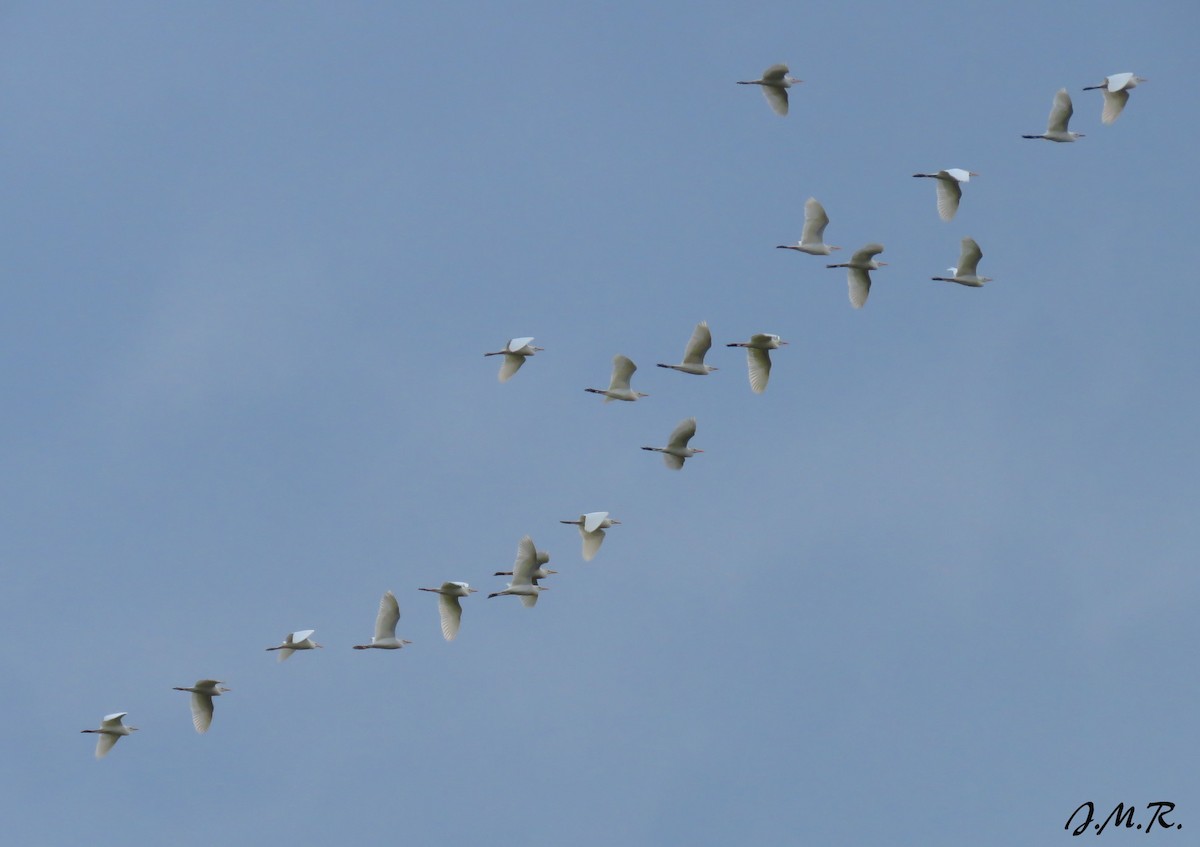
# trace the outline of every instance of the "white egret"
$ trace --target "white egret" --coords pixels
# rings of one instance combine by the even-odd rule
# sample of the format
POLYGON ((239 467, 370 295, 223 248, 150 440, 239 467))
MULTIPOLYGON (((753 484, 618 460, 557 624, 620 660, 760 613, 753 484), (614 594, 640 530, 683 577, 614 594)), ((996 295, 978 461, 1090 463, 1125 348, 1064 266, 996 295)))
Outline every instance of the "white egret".
POLYGON ((962 194, 960 183, 969 182, 970 178, 980 174, 959 168, 943 169, 935 173, 919 174, 914 174, 913 178, 932 178, 937 180, 937 206, 939 215, 943 221, 950 221, 956 214, 962 194))
POLYGON ((278 661, 282 662, 289 658, 295 650, 306 650, 323 647, 324 646, 311 640, 311 635, 316 631, 311 629, 290 633, 279 646, 264 648, 268 651, 280 651, 278 661))
POLYGON ((544 348, 530 345, 534 337, 512 338, 502 350, 483 354, 486 356, 502 355, 505 357, 498 374, 498 380, 502 383, 507 382, 521 367, 524 363, 526 358, 544 350, 544 348))
POLYGON ((666 447, 642 447, 643 450, 660 452, 667 467, 676 470, 681 470, 686 459, 704 451, 700 449, 691 448, 687 446, 690 439, 696 434, 696 419, 692 417, 684 420, 675 427, 670 436, 666 447))
POLYGON ((506 589, 488 595, 488 599, 503 595, 520 596, 523 606, 532 607, 537 603, 539 592, 547 588, 537 584, 535 574, 539 569, 537 563, 537 552, 530 536, 526 535, 520 540, 511 580, 506 589))
POLYGON ((933 277, 932 280, 952 282, 971 287, 980 287, 993 279, 977 275, 977 266, 983 254, 976 241, 969 237, 963 237, 961 244, 961 252, 957 266, 948 269, 952 277, 933 277))
POLYGON ((778 249, 790 249, 812 255, 828 255, 833 251, 841 249, 841 247, 823 243, 824 231, 830 221, 822 205, 814 198, 810 197, 805 203, 805 220, 800 241, 794 245, 777 245, 778 249))
POLYGON ((677 365, 659 363, 658 367, 667 368, 695 375, 705 375, 719 369, 705 364, 703 360, 712 344, 711 332, 706 321, 702 321, 697 324, 689 341, 686 345, 682 363, 677 365))
POLYGON ((397 600, 393 592, 389 590, 383 594, 380 602, 371 643, 363 645, 354 645, 353 649, 357 650, 372 649, 385 649, 389 650, 400 649, 411 641, 397 638, 395 632, 400 616, 400 611, 397 600))
POLYGON ((1104 104, 1101 119, 1104 124, 1108 125, 1113 123, 1121 113, 1129 97, 1129 91, 1139 84, 1148 80, 1127 72, 1108 76, 1100 85, 1085 87, 1085 91, 1098 89, 1102 90, 1104 97, 1104 104))
POLYGON ((604 395, 606 403, 612 400, 633 401, 650 395, 630 390, 630 378, 638 368, 628 357, 619 354, 613 357, 613 368, 609 388, 605 390, 586 387, 585 391, 604 395))
POLYGON ((468 597, 470 593, 475 593, 478 589, 471 588, 467 582, 451 582, 447 581, 437 588, 420 588, 419 590, 431 592, 439 594, 439 606, 441 630, 445 640, 450 641, 454 640, 458 633, 460 627, 462 611, 459 598, 468 597))
POLYGON ((747 349, 747 356, 749 380, 753 393, 762 394, 766 389, 771 367, 769 351, 789 344, 777 335, 765 333, 756 333, 746 342, 728 343, 726 347, 742 347, 747 349))
POLYGON ((192 692, 191 709, 193 722, 196 732, 202 734, 207 732, 211 724, 213 713, 213 698, 231 690, 223 686, 223 682, 210 679, 200 679, 191 687, 174 687, 175 690, 192 692))
MULTIPOLYGON (((550 554, 546 551, 534 548, 532 552, 534 567, 531 574, 532 584, 537 585, 539 580, 556 573, 558 571, 542 567, 550 562, 550 554)), ((528 535, 519 542, 517 556, 517 564, 514 564, 514 570, 494 572, 495 575, 513 576, 517 565, 522 559, 530 554, 526 547, 526 541, 529 537, 528 535)), ((531 538, 528 543, 532 545, 531 538)))
POLYGON ((796 84, 802 83, 803 81, 790 76, 788 66, 782 63, 773 65, 766 69, 759 80, 740 81, 736 84, 760 85, 768 103, 773 111, 780 116, 787 116, 789 106, 787 89, 796 84))
POLYGON ((828 264, 826 268, 836 268, 843 267, 848 269, 848 288, 850 302, 855 309, 862 308, 868 298, 871 282, 869 271, 875 270, 889 263, 876 261, 872 257, 884 251, 883 245, 876 243, 866 245, 852 255, 850 262, 837 264, 828 264))
POLYGON ((1043 139, 1060 143, 1073 142, 1078 138, 1084 137, 1084 134, 1069 131, 1067 127, 1073 112, 1073 105, 1066 88, 1062 88, 1056 94, 1048 119, 1046 132, 1039 135, 1022 135, 1028 139, 1043 139))
POLYGON ((95 758, 100 759, 105 757, 119 739, 120 737, 130 735, 133 731, 138 731, 137 727, 123 725, 122 718, 129 713, 122 712, 103 716, 101 726, 97 729, 85 729, 80 733, 94 733, 99 734, 95 751, 95 758))
POLYGON ((605 530, 622 522, 608 518, 609 512, 594 512, 581 515, 579 520, 573 521, 560 520, 561 524, 577 525, 582 539, 582 556, 585 561, 591 561, 597 553, 605 537, 605 530))

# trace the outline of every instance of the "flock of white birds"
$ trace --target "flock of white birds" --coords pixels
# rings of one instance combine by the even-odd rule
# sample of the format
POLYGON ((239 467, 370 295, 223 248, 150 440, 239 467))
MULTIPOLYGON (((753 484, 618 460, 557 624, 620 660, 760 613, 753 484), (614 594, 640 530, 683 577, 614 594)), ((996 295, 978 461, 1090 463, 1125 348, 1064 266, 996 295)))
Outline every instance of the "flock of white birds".
MULTIPOLYGON (((520 540, 512 571, 497 571, 495 575, 512 577, 505 589, 487 595, 491 598, 508 595, 520 597, 523 605, 532 608, 545 588, 539 581, 558 572, 547 568, 549 553, 538 549, 528 534, 520 540)), ((869 243, 853 253, 849 262, 828 264, 826 268, 847 268, 850 304, 857 309, 865 306, 871 286, 870 272, 888 264, 873 258, 885 250, 881 243, 869 243)), ((750 388, 756 394, 766 390, 771 368, 770 352, 788 344, 777 335, 757 332, 744 342, 731 342, 725 346, 746 348, 750 388)), ((401 614, 397 597, 389 590, 382 594, 370 643, 352 646, 356 650, 395 650, 412 643, 395 635, 401 614)), ((823 242, 829 218, 821 203, 812 197, 805 203, 802 235, 798 244, 777 247, 824 257, 842 248, 823 242)), ((465 582, 448 581, 437 587, 418 589, 438 594, 441 633, 447 642, 455 639, 461 627, 462 599, 478 591, 465 582)), ((936 179, 938 214, 943 221, 953 220, 962 198, 962 186, 978 173, 951 167, 934 173, 917 173, 913 177, 936 179)), ((742 85, 759 85, 771 109, 781 117, 789 114, 789 89, 803 81, 790 76, 788 65, 778 63, 766 69, 758 80, 738 81, 742 85)), ((1104 96, 1101 123, 1112 124, 1125 108, 1131 90, 1146 80, 1131 73, 1118 73, 1082 90, 1101 90, 1104 96)), ((196 733, 206 733, 212 724, 215 697, 230 691, 221 680, 199 679, 194 685, 173 688, 191 694, 191 716, 196 733)), ((719 369, 704 362, 713 341, 707 321, 697 323, 679 364, 658 363, 660 367, 702 377, 719 369)), ((676 471, 702 450, 688 446, 697 429, 695 417, 682 420, 670 434, 665 447, 646 446, 641 449, 661 453, 667 467, 676 471)), ((577 526, 582 542, 582 558, 589 562, 597 555, 608 529, 621 523, 602 510, 559 522, 577 526)), ((949 275, 930 279, 979 288, 992 279, 977 273, 983 251, 972 237, 963 237, 957 266, 948 269, 949 275)), ((606 403, 613 400, 632 402, 650 395, 631 389, 631 379, 638 367, 628 356, 615 355, 608 389, 586 388, 587 392, 603 395, 606 403)), ((1068 129, 1074 106, 1065 87, 1055 94, 1045 133, 1021 137, 1071 143, 1085 135, 1068 129)), ((512 378, 530 357, 545 349, 533 345, 534 337, 512 338, 502 349, 483 355, 504 357, 497 377, 502 384, 512 378)), ((80 731, 98 735, 95 758, 104 758, 120 738, 139 729, 124 723, 127 711, 104 715, 99 728, 80 731)), ((295 653, 324 647, 312 639, 315 629, 290 632, 279 645, 265 649, 277 652, 280 663, 295 653)))

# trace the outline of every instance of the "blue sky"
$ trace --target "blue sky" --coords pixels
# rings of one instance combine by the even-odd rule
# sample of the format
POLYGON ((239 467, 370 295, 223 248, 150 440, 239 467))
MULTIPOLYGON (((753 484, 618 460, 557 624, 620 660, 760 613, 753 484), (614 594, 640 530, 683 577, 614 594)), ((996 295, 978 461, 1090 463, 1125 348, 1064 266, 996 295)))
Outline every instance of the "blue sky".
POLYGON ((1200 786, 1191 760, 1199 686, 1189 647, 1197 642, 1196 288, 1188 277, 1197 200, 1195 4, 1015 3, 967 12, 961 4, 561 4, 168 4, 8 3, 0 12, 6 304, 0 310, 3 612, 9 732, 0 748, 8 827, 48 844, 344 843, 384 837, 404 843, 563 845, 788 843, 1051 844, 1079 803, 1175 801, 1185 830, 1200 826, 1200 786), (492 591, 528 532, 561 572, 533 611, 510 598, 469 597, 458 641, 441 640, 434 598, 415 589, 455 578, 492 591), (774 245, 796 241, 809 195, 825 203, 834 245, 886 244, 867 307, 850 309, 843 272, 774 245), (762 330, 784 336, 766 394, 750 394, 743 352, 723 347, 762 330), (677 474, 642 450, 694 414, 702 453, 677 474), (385 589, 399 596, 404 651, 358 653, 385 589), (194 733, 179 686, 210 675, 229 684, 207 736, 194 733), (910 174, 949 167, 977 170, 953 222, 937 219, 933 185, 910 174), (778 61, 802 79, 782 120, 742 80, 778 61), (670 372, 697 320, 710 321, 718 372, 703 379, 670 372), (1100 125, 1101 94, 1079 90, 1123 70, 1147 77, 1115 125, 1100 125), (634 358, 643 402, 605 405, 581 389, 606 384, 614 353, 634 358), (98 763, 82 730, 115 710, 143 729, 98 763), (484 353, 525 334, 546 348, 504 386, 484 353), (981 243, 983 290, 928 281, 956 261, 964 234, 981 243), (1059 87, 1073 94, 1077 144, 1034 142, 1059 87), (567 519, 598 509, 622 520, 589 564, 567 519), (278 665, 264 648, 305 627, 327 648, 278 665))

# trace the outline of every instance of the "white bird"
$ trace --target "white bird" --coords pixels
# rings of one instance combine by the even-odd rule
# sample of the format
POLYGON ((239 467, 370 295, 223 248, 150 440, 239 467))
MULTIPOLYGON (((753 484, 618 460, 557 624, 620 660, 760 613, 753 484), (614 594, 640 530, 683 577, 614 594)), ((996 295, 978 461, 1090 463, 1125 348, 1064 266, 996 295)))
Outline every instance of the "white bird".
POLYGON ((197 732, 202 734, 207 732, 211 724, 213 713, 213 698, 231 690, 223 686, 221 681, 209 679, 200 679, 191 687, 174 687, 175 690, 192 692, 191 709, 194 726, 197 732))
POLYGON ((439 608, 442 634, 447 641, 453 641, 458 633, 460 627, 462 611, 459 598, 468 597, 470 593, 475 593, 478 589, 471 588, 467 582, 445 582, 438 588, 420 588, 419 590, 439 593, 439 608))
POLYGON ((503 595, 520 596, 523 606, 532 607, 537 603, 539 592, 547 588, 537 584, 535 573, 539 570, 537 560, 537 552, 530 536, 526 535, 520 540, 511 580, 506 589, 488 595, 488 599, 503 595))
POLYGON ((116 743, 120 737, 129 735, 139 728, 124 725, 122 719, 128 712, 122 712, 107 715, 103 717, 101 725, 98 729, 86 729, 80 732, 85 733, 94 733, 99 734, 94 756, 98 759, 104 758, 116 743))
POLYGON ((585 561, 591 561, 597 553, 605 537, 605 529, 621 523, 620 521, 608 518, 609 512, 594 512, 581 515, 579 520, 571 521, 561 520, 561 524, 577 525, 582 539, 582 556, 585 561))
POLYGON ((1127 72, 1108 76, 1100 85, 1085 87, 1084 91, 1099 89, 1103 90, 1104 102, 1101 120, 1106 125, 1112 124, 1121 113, 1129 97, 1129 91, 1139 84, 1148 80, 1127 72))
POLYGON ((680 422, 670 435, 667 447, 642 447, 643 450, 659 452, 663 454, 664 462, 668 468, 676 470, 682 469, 685 460, 704 451, 700 449, 691 448, 687 446, 690 439, 696 434, 696 419, 692 417, 680 422))
POLYGON ((311 640, 311 635, 316 631, 311 629, 290 633, 279 646, 264 648, 268 651, 280 651, 278 661, 282 662, 289 658, 295 650, 306 650, 323 647, 324 646, 311 640))
POLYGON ((852 254, 850 262, 837 264, 828 264, 826 268, 836 268, 843 267, 849 269, 847 274, 849 298, 854 309, 862 308, 868 298, 871 282, 869 271, 875 270, 889 263, 876 261, 872 257, 884 251, 883 245, 876 243, 870 243, 852 254))
POLYGON ((499 371, 498 380, 502 383, 506 382, 519 370, 524 363, 526 358, 544 350, 544 348, 530 345, 534 337, 512 338, 502 350, 483 354, 486 356, 504 355, 505 359, 499 371))
POLYGON ((787 116, 789 107, 787 89, 796 84, 802 83, 803 81, 790 76, 788 66, 784 64, 775 64, 766 69, 759 80, 740 81, 736 84, 760 85, 768 103, 774 112, 781 116, 787 116))
POLYGON ((586 387, 585 391, 604 395, 606 403, 612 400, 633 401, 650 395, 630 390, 630 378, 638 368, 628 357, 619 354, 613 357, 613 368, 609 388, 605 390, 586 387))
POLYGON ((993 279, 977 275, 977 266, 983 254, 976 241, 969 237, 963 237, 961 244, 961 252, 957 266, 948 269, 952 277, 933 277, 932 280, 952 282, 971 287, 980 287, 993 279))
POLYGON ((950 221, 956 214, 962 194, 960 184, 969 182, 970 177, 980 175, 957 167, 926 174, 914 174, 913 178, 933 178, 937 180, 937 206, 939 215, 943 221, 950 221))
POLYGON ((353 649, 357 650, 372 649, 400 649, 411 641, 396 638, 395 632, 400 616, 400 611, 397 600, 393 592, 389 590, 383 594, 380 602, 371 643, 363 645, 354 645, 353 649))
POLYGON ((1022 135, 1028 139, 1043 139, 1058 142, 1073 142, 1078 138, 1085 137, 1082 133, 1071 132, 1067 129, 1069 121, 1073 113, 1073 105, 1066 88, 1062 88, 1056 94, 1048 119, 1046 132, 1039 135, 1022 135))
MULTIPOLYGON (((539 580, 557 573, 558 571, 542 567, 550 562, 550 555, 548 551, 538 550, 534 548, 534 569, 531 576, 533 584, 537 585, 539 580)), ((518 561, 526 554, 524 548, 525 538, 518 544, 518 561)), ((494 572, 494 575, 514 576, 514 570, 494 572)))
POLYGON ((726 347, 742 347, 747 349, 747 359, 750 385, 754 393, 760 394, 765 391, 769 377, 771 366, 769 351, 788 344, 777 335, 764 333, 756 333, 746 342, 728 343, 726 347))
POLYGON ((658 367, 667 368, 695 375, 705 375, 719 369, 704 363, 704 358, 712 344, 711 332, 706 321, 702 321, 697 324, 689 341, 686 345, 682 363, 677 365, 659 363, 658 367))
POLYGON ((828 245, 823 242, 824 232, 830 221, 822 205, 814 198, 810 197, 805 203, 805 220, 800 241, 795 245, 777 245, 777 249, 790 249, 812 255, 829 255, 832 251, 841 249, 840 246, 828 245))

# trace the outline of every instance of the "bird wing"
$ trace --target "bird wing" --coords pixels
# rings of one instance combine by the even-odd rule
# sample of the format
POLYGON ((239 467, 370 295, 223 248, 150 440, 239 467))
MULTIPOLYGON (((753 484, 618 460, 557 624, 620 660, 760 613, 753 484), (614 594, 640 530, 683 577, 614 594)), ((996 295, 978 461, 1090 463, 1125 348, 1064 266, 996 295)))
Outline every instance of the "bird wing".
POLYGON ((278 648, 278 661, 282 662, 288 659, 295 651, 286 647, 278 648))
POLYGON ((445 640, 450 641, 454 640, 458 633, 460 627, 462 610, 458 597, 441 594, 439 598, 439 606, 441 630, 445 640))
POLYGON ((113 747, 120 737, 119 735, 108 733, 100 733, 98 737, 95 753, 95 759, 103 759, 113 747))
POLYGON ((762 74, 761 81, 771 83, 780 83, 789 72, 788 64, 778 63, 767 68, 762 74))
POLYGON ((771 345, 772 342, 776 342, 779 340, 779 336, 767 333, 756 333, 751 336, 750 341, 750 346, 762 346, 771 345))
POLYGON ((814 198, 809 198, 805 205, 805 220, 800 244, 806 246, 819 246, 823 244, 824 232, 829 222, 828 216, 820 203, 814 198))
POLYGON ((848 285, 850 302, 855 309, 862 308, 868 298, 871 282, 869 272, 859 268, 848 268, 848 285))
POLYGON ((524 607, 533 607, 537 602, 540 592, 529 595, 518 595, 524 607))
POLYGON ((761 348, 747 347, 747 356, 750 385, 754 393, 762 394, 766 389, 771 367, 771 362, 768 351, 761 348))
POLYGON ((510 586, 533 584, 532 574, 537 568, 537 555, 535 546, 530 536, 526 535, 519 541, 517 554, 513 569, 513 578, 510 586))
POLYGON ((104 716, 101 725, 101 729, 115 729, 123 726, 122 718, 129 713, 123 712, 121 713, 116 713, 104 716))
POLYGON ((884 246, 878 243, 870 243, 861 248, 852 255, 851 264, 867 264, 875 256, 884 251, 884 246))
POLYGON ((686 447, 690 439, 695 435, 696 429, 696 419, 692 417, 681 421, 674 429, 669 437, 668 446, 671 448, 681 448, 686 447))
POLYGON ((956 276, 960 275, 965 277, 977 275, 977 266, 982 256, 982 252, 976 241, 969 237, 963 237, 962 242, 962 248, 957 267, 954 272, 956 276))
POLYGON ((1124 89, 1129 82, 1133 79, 1134 74, 1130 72, 1126 72, 1113 75, 1106 78, 1106 91, 1115 92, 1124 89))
POLYGON ((937 205, 939 216, 946 221, 952 220, 957 211, 962 192, 958 180, 954 178, 948 179, 939 178, 936 180, 937 186, 937 205))
POLYGON ((595 556, 600 548, 605 536, 605 531, 602 529, 597 529, 593 531, 584 531, 581 527, 581 535, 583 540, 582 549, 582 556, 585 561, 591 561, 595 556))
POLYGON ((1067 132, 1068 123, 1073 113, 1073 105, 1067 89, 1063 88, 1056 93, 1053 105, 1048 118, 1047 132, 1067 132))
POLYGON ((764 96, 770 107, 777 115, 786 116, 789 110, 788 94, 786 89, 775 85, 761 85, 764 96))
POLYGON ((400 611, 397 600, 392 591, 388 591, 382 596, 375 624, 374 641, 395 637, 395 630, 400 617, 400 611))
POLYGON ((302 642, 315 633, 315 630, 308 630, 298 631, 290 634, 288 638, 288 643, 297 643, 302 642))
POLYGON ((705 320, 698 323, 685 349, 683 364, 703 364, 703 360, 712 343, 711 333, 705 320))
MULTIPOLYGON (((191 710, 194 727, 197 732, 202 734, 207 732, 211 724, 213 713, 213 699, 211 695, 197 692, 193 692, 191 696, 191 710)), ((201 683, 197 683, 197 687, 201 687, 201 683)), ((214 681, 201 681, 205 682, 216 682, 214 681)))
POLYGON ((1129 97, 1128 91, 1123 89, 1114 91, 1105 88, 1102 92, 1104 96, 1104 105, 1101 119, 1104 124, 1112 124, 1121 113, 1129 97))
POLYGON ((610 390, 629 390, 630 386, 630 378, 637 369, 633 361, 624 355, 618 354, 613 358, 613 369, 610 384, 610 390))
POLYGON ((685 461, 682 457, 668 453, 663 453, 662 456, 665 464, 669 469, 678 470, 682 469, 685 461))
POLYGON ((510 339, 506 349, 511 352, 516 352, 532 342, 535 339, 532 337, 510 339))
POLYGON ((525 356, 510 352, 506 352, 498 374, 498 380, 502 383, 506 382, 521 368, 525 361, 525 356))
POLYGON ((582 521, 581 525, 581 531, 592 532, 599 529, 604 520, 607 518, 609 513, 605 512, 599 512, 589 513, 581 516, 582 521))

